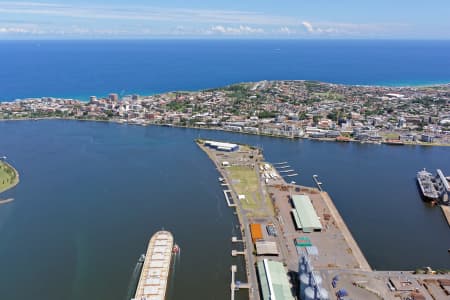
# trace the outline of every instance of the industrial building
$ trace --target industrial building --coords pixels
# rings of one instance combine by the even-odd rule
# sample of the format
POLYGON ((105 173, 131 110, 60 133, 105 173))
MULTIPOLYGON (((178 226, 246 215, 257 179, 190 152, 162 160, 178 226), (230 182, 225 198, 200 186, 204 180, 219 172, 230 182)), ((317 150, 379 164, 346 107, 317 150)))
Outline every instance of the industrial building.
POLYGON ((450 185, 447 179, 443 173, 440 169, 437 169, 436 183, 436 187, 439 194, 439 195, 444 203, 448 203, 450 195, 450 185))
POLYGON ((251 235, 253 243, 254 243, 259 240, 263 239, 262 229, 261 224, 257 223, 253 223, 249 225, 251 226, 250 227, 251 235))
POLYGON ((266 300, 275 299, 294 300, 294 298, 291 291, 291 287, 287 273, 282 263, 275 261, 271 261, 267 259, 262 260, 257 263, 257 267, 260 284, 261 294, 261 299, 266 300))
POLYGON ((256 241, 255 245, 256 249, 256 253, 258 256, 261 255, 269 255, 278 256, 279 254, 277 243, 273 241, 269 241, 261 240, 260 241, 256 241))
POLYGON ((211 148, 221 151, 231 152, 236 151, 239 149, 239 145, 230 143, 226 143, 222 142, 210 141, 208 140, 204 142, 204 145, 211 148))
POLYGON ((292 202, 294 207, 291 211, 295 222, 296 228, 305 232, 322 231, 322 226, 320 220, 313 206, 310 198, 306 195, 292 195, 292 202))

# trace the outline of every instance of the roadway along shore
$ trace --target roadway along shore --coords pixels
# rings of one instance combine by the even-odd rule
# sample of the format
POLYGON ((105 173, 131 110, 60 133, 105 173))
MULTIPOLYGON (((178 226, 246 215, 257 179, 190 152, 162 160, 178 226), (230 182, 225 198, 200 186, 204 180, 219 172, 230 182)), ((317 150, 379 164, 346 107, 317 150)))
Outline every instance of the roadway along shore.
MULTIPOLYGON (((242 131, 238 132, 220 127, 189 126, 185 126, 172 124, 164 124, 142 121, 144 122, 137 122, 133 120, 115 119, 102 119, 84 118, 62 117, 39 117, 37 118, 22 118, 0 119, 0 122, 30 121, 55 120, 81 121, 94 122, 105 122, 130 125, 149 126, 158 126, 179 128, 192 129, 216 131, 220 131, 250 135, 273 137, 273 138, 294 139, 305 139, 326 142, 334 142, 343 143, 333 138, 315 138, 307 136, 295 137, 282 135, 248 132, 242 131)), ((405 146, 421 146, 430 147, 430 146, 437 147, 450 147, 450 143, 436 143, 414 142, 405 142, 400 145, 405 146)), ((388 143, 381 142, 361 141, 354 139, 350 139, 345 142, 351 143, 370 144, 379 145, 388 143)))

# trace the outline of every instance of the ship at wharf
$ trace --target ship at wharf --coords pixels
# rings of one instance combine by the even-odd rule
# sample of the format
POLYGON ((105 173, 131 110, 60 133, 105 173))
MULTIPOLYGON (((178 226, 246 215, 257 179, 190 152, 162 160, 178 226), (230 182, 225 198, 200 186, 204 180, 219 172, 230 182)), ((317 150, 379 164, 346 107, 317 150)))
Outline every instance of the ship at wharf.
POLYGON ((445 176, 442 170, 438 169, 436 170, 436 174, 435 176, 431 173, 424 169, 417 173, 417 182, 421 196, 424 201, 429 202, 433 205, 438 203, 448 224, 450 227, 450 188, 449 177, 445 176))

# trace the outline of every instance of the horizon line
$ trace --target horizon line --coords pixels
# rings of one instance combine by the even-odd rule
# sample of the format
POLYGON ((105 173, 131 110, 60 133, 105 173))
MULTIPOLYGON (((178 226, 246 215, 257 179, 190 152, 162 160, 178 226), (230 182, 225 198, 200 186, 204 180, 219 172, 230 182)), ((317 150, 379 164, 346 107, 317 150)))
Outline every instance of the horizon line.
POLYGON ((127 41, 131 40, 138 41, 163 40, 209 40, 213 41, 222 40, 228 41, 241 40, 253 41, 262 40, 296 41, 450 41, 450 38, 439 38, 433 37, 427 38, 397 37, 371 37, 367 38, 359 37, 282 37, 273 37, 267 36, 263 37, 253 36, 255 37, 247 36, 210 36, 206 37, 202 36, 149 36, 145 37, 133 36, 117 36, 113 37, 97 36, 90 37, 88 36, 76 37, 72 36, 65 38, 47 36, 49 37, 28 37, 20 38, 22 37, 0 38, 0 42, 7 41, 123 41, 127 41))

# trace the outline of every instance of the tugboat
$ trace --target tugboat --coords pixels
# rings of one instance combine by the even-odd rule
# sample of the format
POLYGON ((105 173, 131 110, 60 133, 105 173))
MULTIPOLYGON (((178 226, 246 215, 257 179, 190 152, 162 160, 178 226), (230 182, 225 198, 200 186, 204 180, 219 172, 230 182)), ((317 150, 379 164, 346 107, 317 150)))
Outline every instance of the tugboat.
POLYGON ((173 246, 172 253, 176 255, 180 253, 181 251, 180 247, 176 244, 173 246))
POLYGON ((436 202, 439 198, 439 195, 435 187, 432 174, 430 173, 424 168, 423 170, 418 172, 417 175, 417 180, 421 193, 423 197, 426 201, 436 202))

